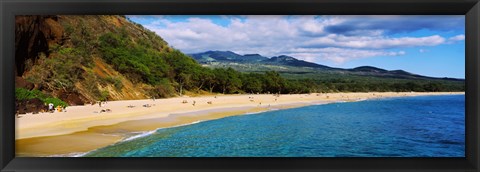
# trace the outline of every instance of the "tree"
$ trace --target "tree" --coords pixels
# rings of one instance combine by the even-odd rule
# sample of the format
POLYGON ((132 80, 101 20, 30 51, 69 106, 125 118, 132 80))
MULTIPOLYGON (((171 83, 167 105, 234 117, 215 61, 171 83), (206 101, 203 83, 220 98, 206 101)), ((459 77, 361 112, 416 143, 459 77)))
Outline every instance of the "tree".
POLYGON ((223 94, 228 93, 232 93, 240 91, 241 85, 242 87, 242 82, 240 78, 240 73, 231 68, 226 69, 220 68, 215 68, 214 71, 215 77, 218 84, 223 94))
POLYGON ((225 94, 228 82, 228 76, 225 69, 221 68, 216 68, 214 69, 214 73, 216 80, 216 84, 221 88, 219 88, 222 93, 225 94))
POLYGON ((439 83, 433 82, 431 82, 424 85, 425 92, 426 91, 435 92, 443 90, 443 85, 439 83))
POLYGON ((231 68, 228 68, 227 71, 228 78, 227 87, 229 93, 234 93, 240 91, 241 85, 242 87, 242 82, 240 78, 240 73, 231 68))
POLYGON ((285 81, 283 77, 281 77, 279 73, 275 71, 267 71, 266 73, 265 71, 266 91, 267 91, 271 93, 281 93, 283 88, 285 84, 285 81))
POLYGON ((218 83, 217 79, 215 75, 214 70, 208 69, 210 68, 205 68, 205 72, 203 78, 203 79, 208 86, 208 89, 210 93, 212 93, 214 88, 218 83))
POLYGON ((194 87, 196 87, 196 91, 198 91, 202 89, 207 82, 207 77, 211 77, 211 71, 207 68, 203 68, 200 66, 196 67, 195 66, 192 70, 192 80, 194 84, 194 87))
POLYGON ((264 78, 262 75, 256 74, 250 73, 252 74, 246 74, 242 75, 242 84, 243 82, 242 88, 245 92, 256 93, 262 92, 263 91, 262 88, 263 87, 262 80, 264 78))
POLYGON ((177 78, 178 78, 177 81, 179 85, 179 94, 182 95, 183 95, 183 90, 184 86, 190 84, 191 80, 191 74, 181 73, 180 73, 177 78))

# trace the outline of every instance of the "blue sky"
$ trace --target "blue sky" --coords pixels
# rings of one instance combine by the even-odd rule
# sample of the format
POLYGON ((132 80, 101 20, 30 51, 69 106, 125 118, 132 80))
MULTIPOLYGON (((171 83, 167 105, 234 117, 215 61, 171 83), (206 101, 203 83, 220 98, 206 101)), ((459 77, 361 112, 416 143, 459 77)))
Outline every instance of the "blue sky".
POLYGON ((127 16, 133 21, 155 32, 175 48, 185 53, 197 53, 211 50, 232 51, 241 54, 251 54, 256 53, 268 57, 287 55, 300 59, 328 66, 344 68, 352 68, 360 66, 373 66, 391 70, 401 69, 409 72, 428 76, 465 78, 465 20, 463 15, 451 16, 438 15, 434 16, 341 16, 236 16, 214 15, 199 16, 191 15, 174 15, 172 16, 127 16))

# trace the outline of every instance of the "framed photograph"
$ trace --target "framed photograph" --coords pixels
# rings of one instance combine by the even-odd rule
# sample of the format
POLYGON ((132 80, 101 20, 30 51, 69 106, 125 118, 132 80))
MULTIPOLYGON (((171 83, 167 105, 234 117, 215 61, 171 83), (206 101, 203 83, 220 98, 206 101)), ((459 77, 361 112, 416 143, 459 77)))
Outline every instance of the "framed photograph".
POLYGON ((369 170, 394 171, 479 171, 479 102, 478 85, 479 77, 480 5, 477 0, 457 1, 453 0, 387 1, 364 0, 318 1, 249 1, 191 0, 169 1, 1 1, 1 90, 0 94, 1 126, 0 170, 7 171, 213 171, 364 171, 369 170))

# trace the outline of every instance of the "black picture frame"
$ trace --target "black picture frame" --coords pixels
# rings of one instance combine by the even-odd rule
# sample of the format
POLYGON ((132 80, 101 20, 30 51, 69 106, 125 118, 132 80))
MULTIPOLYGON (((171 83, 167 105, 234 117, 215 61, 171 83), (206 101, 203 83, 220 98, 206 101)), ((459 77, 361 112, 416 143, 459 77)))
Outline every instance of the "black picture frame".
POLYGON ((1 17, 0 28, 0 35, 1 41, 0 84, 0 167, 1 171, 466 171, 471 172, 480 170, 480 158, 479 109, 480 101, 478 91, 480 72, 480 4, 478 0, 255 0, 125 0, 119 1, 105 0, 2 0, 0 6, 1 17), (37 158, 15 157, 14 74, 14 43, 15 15, 48 15, 52 14, 89 14, 93 15, 108 14, 123 14, 127 15, 146 14, 293 14, 319 14, 344 15, 349 14, 362 15, 366 14, 381 15, 465 15, 466 23, 466 114, 466 158, 460 158, 37 158))

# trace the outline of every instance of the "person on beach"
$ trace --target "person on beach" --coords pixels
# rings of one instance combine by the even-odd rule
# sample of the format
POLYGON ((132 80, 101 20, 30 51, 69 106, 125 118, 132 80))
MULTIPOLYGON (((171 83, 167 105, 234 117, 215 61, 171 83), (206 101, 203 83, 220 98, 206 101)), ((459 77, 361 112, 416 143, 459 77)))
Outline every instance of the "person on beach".
POLYGON ((48 108, 49 112, 53 113, 54 111, 54 104, 53 103, 49 103, 48 106, 48 108))
POLYGON ((197 101, 193 101, 193 106, 195 106, 196 102, 197 101))

